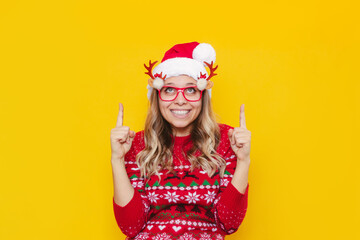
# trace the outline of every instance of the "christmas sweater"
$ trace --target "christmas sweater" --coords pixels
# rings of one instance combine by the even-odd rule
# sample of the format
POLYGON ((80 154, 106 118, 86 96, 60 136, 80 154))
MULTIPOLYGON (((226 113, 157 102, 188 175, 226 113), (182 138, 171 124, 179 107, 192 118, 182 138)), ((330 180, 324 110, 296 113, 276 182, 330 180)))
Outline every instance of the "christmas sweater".
MULTIPOLYGON (((136 162, 136 155, 145 148, 144 137, 144 131, 137 132, 129 151, 125 156, 125 167, 131 183, 135 190, 132 199, 123 207, 115 203, 113 197, 113 207, 115 218, 120 229, 127 236, 126 240, 150 239, 155 240, 169 240, 173 239, 186 240, 197 240, 224 239, 226 235, 232 234, 238 229, 244 218, 247 210, 248 191, 249 183, 244 194, 240 193, 231 182, 236 166, 237 158, 230 145, 227 133, 233 127, 223 124, 219 124, 221 135, 221 140, 216 150, 226 161, 226 170, 223 178, 219 177, 219 170, 211 177, 199 167, 190 173, 191 163, 184 157, 184 153, 192 147, 192 142, 190 136, 174 137, 173 160, 175 174, 170 172, 166 169, 160 171, 161 180, 155 175, 145 179, 140 177, 140 169, 136 162)), ((195 156, 199 156, 200 152, 196 151, 195 156)))

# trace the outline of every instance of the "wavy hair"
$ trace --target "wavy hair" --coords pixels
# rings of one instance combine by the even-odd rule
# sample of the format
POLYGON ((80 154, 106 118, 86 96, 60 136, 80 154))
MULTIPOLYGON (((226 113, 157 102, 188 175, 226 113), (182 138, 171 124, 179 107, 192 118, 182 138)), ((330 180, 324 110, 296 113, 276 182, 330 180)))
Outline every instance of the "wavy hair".
MULTIPOLYGON (((145 147, 136 157, 136 161, 140 168, 141 177, 149 178, 155 174, 161 179, 159 171, 166 168, 170 172, 174 173, 173 164, 173 134, 171 126, 163 117, 160 111, 159 102, 158 91, 153 90, 150 97, 150 105, 145 123, 144 134, 145 147)), ((193 145, 191 149, 184 154, 191 163, 190 172, 196 168, 201 167, 211 177, 219 170, 220 177, 223 177, 225 171, 226 161, 215 151, 220 141, 220 130, 212 109, 210 97, 207 91, 204 91, 202 98, 202 107, 199 115, 192 124, 191 138, 193 145), (198 149, 202 155, 196 157, 195 153, 198 149)))

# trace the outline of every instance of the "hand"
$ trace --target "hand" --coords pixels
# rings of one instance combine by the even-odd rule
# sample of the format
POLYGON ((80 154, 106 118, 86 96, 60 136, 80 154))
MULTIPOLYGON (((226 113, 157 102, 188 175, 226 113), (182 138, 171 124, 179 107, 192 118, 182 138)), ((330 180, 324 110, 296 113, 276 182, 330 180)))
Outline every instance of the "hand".
POLYGON ((251 137, 251 133, 250 131, 246 129, 245 115, 244 110, 244 104, 242 104, 240 110, 240 127, 237 127, 228 131, 229 141, 230 139, 231 146, 237 157, 238 161, 250 161, 250 153, 251 137))
POLYGON ((125 155, 130 149, 133 140, 135 136, 135 132, 130 130, 130 128, 126 126, 123 126, 123 106, 120 102, 119 107, 119 112, 117 120, 116 127, 112 129, 111 130, 111 144, 112 158, 118 158, 123 159, 125 155))

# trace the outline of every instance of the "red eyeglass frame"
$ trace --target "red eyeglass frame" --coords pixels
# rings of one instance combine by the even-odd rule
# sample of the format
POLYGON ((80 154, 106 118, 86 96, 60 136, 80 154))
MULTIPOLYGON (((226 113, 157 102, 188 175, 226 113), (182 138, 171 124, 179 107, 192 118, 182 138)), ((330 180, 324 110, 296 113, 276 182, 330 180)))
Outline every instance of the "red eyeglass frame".
POLYGON ((163 86, 162 88, 168 87, 173 88, 177 90, 177 93, 173 100, 165 100, 161 98, 161 92, 160 94, 161 89, 158 89, 158 93, 159 97, 162 101, 169 102, 173 101, 178 97, 179 93, 180 92, 181 92, 183 96, 187 101, 192 102, 196 102, 201 100, 202 96, 202 94, 204 90, 200 90, 200 98, 197 100, 190 100, 185 97, 184 90, 190 88, 197 88, 197 86, 193 85, 195 86, 190 86, 183 88, 179 88, 172 86, 163 86))

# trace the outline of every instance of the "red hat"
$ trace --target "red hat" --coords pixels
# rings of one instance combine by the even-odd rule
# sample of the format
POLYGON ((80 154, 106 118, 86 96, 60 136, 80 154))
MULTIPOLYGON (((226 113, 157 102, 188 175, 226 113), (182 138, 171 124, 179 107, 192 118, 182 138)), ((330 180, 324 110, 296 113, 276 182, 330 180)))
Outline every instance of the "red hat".
POLYGON ((169 77, 183 75, 181 74, 187 75, 193 78, 197 81, 197 87, 201 90, 208 89, 209 91, 213 84, 209 79, 215 75, 214 71, 218 68, 212 66, 216 58, 216 54, 214 49, 211 45, 206 43, 191 42, 189 43, 184 43, 175 45, 166 52, 160 64, 151 71, 156 62, 152 63, 149 60, 149 66, 144 65, 147 70, 146 74, 150 76, 148 88, 148 96, 150 99, 152 88, 161 89, 164 84, 164 80, 169 77), (209 76, 204 66, 210 67, 210 74, 209 76))

